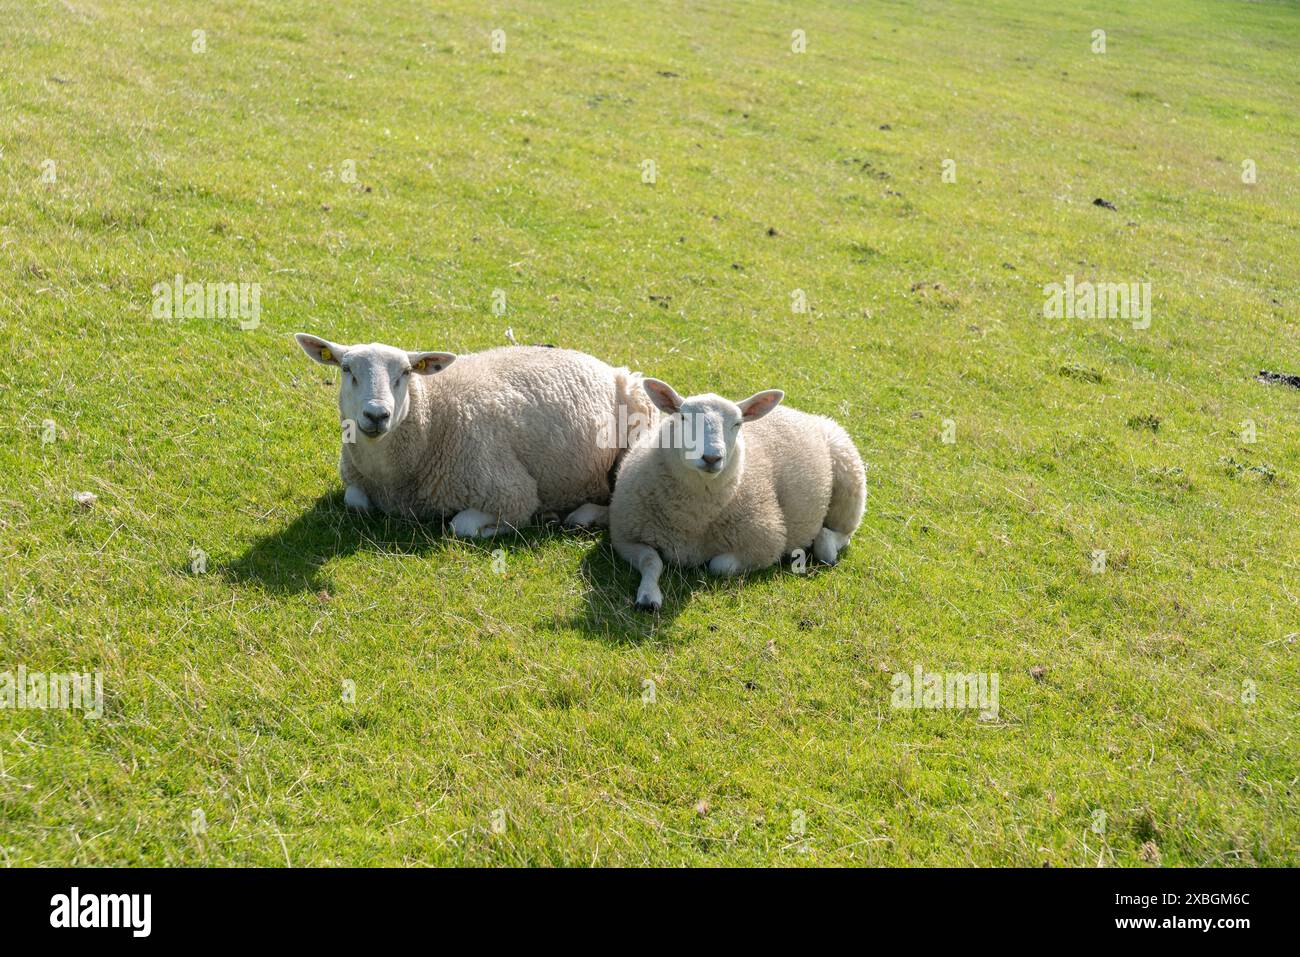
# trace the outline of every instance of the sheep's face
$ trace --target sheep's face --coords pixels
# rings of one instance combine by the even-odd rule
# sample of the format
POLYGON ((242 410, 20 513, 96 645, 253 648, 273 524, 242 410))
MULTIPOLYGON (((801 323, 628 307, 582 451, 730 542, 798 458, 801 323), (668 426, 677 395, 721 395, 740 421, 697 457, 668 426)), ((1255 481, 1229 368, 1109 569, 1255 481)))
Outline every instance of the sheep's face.
POLYGON ((341 373, 338 405, 342 422, 354 424, 357 442, 379 441, 399 426, 408 414, 410 403, 410 383, 414 375, 431 375, 444 369, 456 358, 454 354, 442 352, 408 352, 382 344, 345 346, 299 332, 294 338, 306 353, 318 363, 337 366, 341 373))
POLYGON ((780 403, 784 394, 779 390, 763 391, 737 403, 713 394, 705 394, 683 398, 668 384, 656 379, 646 378, 643 385, 652 402, 668 416, 660 430, 661 447, 667 447, 680 458, 681 465, 707 476, 719 476, 740 458, 739 453, 743 446, 743 425, 763 417, 780 403))

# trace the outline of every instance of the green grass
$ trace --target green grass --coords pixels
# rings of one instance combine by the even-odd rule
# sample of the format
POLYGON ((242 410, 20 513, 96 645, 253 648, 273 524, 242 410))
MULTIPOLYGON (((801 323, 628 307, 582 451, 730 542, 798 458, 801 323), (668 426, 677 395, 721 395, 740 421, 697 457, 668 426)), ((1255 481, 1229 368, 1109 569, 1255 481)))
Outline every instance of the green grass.
POLYGON ((0 670, 103 671, 107 713, 0 711, 0 861, 12 864, 749 864, 1294 865, 1299 861, 1296 634, 1300 632, 1300 391, 1253 380, 1259 369, 1297 372, 1300 8, 1282 2, 1038 3, 564 3, 264 2, 216 6, 71 0, 5 6, 0 19, 0 670), (782 569, 724 585, 677 573, 658 620, 630 609, 636 579, 600 536, 537 531, 489 545, 448 540, 438 528, 351 517, 341 507, 332 376, 304 358, 289 333, 467 352, 503 343, 507 324, 521 341, 563 344, 665 378, 684 391, 741 395, 780 386, 793 406, 838 417, 869 462, 869 514, 840 567, 803 576, 782 569), (151 287, 179 273, 196 282, 261 282, 261 326, 242 332, 232 320, 153 319, 151 287), (890 676, 913 667, 1000 675, 1000 715, 890 708, 890 676), (1066 278, 1153 284, 1151 328, 1115 319, 1044 319, 1042 286, 1066 278), (210 555, 207 574, 189 572, 192 546, 210 555), (808 52, 790 53, 791 30, 807 31, 808 52), (490 52, 491 29, 506 30, 506 52, 490 52))

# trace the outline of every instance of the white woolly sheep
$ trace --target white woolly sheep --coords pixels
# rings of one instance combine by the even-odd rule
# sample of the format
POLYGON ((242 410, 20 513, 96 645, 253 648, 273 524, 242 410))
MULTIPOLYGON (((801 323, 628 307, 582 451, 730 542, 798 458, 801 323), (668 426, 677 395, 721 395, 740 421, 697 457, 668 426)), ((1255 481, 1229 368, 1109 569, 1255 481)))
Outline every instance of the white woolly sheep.
POLYGON ((657 428, 642 436, 621 463, 610 508, 610 531, 614 547, 642 576, 635 605, 642 610, 657 610, 663 602, 658 582, 665 560, 685 567, 706 564, 711 574, 733 575, 769 566, 798 550, 810 548, 818 561, 832 565, 860 523, 866 505, 865 467, 846 430, 830 419, 778 406, 785 394, 778 390, 764 390, 736 404, 711 393, 683 399, 667 383, 646 377, 642 387, 664 415, 657 428))
POLYGON ((639 384, 640 376, 572 350, 514 345, 461 356, 443 352, 409 352, 381 344, 345 346, 300 332, 295 339, 313 361, 341 368, 339 407, 344 435, 339 467, 348 507, 416 517, 452 515, 450 527, 457 536, 487 536, 526 525, 537 512, 572 510, 563 521, 570 526, 607 524, 612 469, 641 427, 656 415, 639 384))

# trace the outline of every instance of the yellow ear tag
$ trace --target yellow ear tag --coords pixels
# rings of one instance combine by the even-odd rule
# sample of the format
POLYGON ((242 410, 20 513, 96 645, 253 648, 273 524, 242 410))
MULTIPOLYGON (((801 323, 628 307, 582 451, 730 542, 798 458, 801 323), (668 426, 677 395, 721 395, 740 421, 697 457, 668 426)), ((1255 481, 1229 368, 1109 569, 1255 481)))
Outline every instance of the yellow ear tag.
POLYGON ((428 361, 427 359, 422 359, 413 365, 413 369, 417 371, 423 371, 427 367, 428 361))
POLYGON ((326 348, 322 348, 320 351, 320 358, 324 361, 330 361, 332 358, 332 354, 330 349, 326 348))

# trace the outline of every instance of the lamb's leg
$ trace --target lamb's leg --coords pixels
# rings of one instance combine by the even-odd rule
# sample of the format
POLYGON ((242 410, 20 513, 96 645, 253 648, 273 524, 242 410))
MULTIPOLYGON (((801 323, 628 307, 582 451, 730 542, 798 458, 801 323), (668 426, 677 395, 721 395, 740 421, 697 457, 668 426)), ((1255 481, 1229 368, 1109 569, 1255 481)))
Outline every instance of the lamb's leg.
POLYGON ((640 572, 642 576, 636 599, 636 606, 639 610, 650 611, 657 611, 662 607, 663 597, 658 585, 658 581, 663 569, 663 562, 656 550, 647 545, 639 543, 621 543, 615 542, 614 546, 619 555, 640 572))
POLYGON ((813 553, 818 561, 828 565, 834 565, 838 560, 839 554, 848 543, 851 536, 824 526, 815 537, 813 544, 813 553))
POLYGON ((368 496, 363 489, 356 485, 348 485, 345 491, 344 502, 346 507, 363 512, 372 509, 372 504, 368 496))
POLYGON ((866 482, 863 464, 851 440, 841 427, 835 426, 828 431, 828 440, 832 469, 832 494, 822 528, 814 542, 814 552, 819 559, 831 564, 859 526, 864 513, 866 501, 866 482), (823 537, 824 532, 834 533, 823 537), (831 555, 828 560, 823 554, 831 555))
POLYGON ((497 522, 495 517, 474 509, 464 509, 456 514, 452 519, 450 525, 453 534, 458 537, 470 538, 479 537, 487 537, 496 533, 497 527, 497 522))
POLYGON ((817 561, 829 565, 834 565, 862 520, 866 502, 865 472, 860 456, 848 435, 841 427, 828 423, 825 428, 831 462, 832 484, 831 497, 822 527, 816 535, 812 544, 812 552, 817 561))
POLYGON ((746 570, 745 564, 736 555, 729 553, 723 553, 713 557, 708 563, 708 570, 711 574, 719 576, 732 576, 740 574, 746 570))
POLYGON ((566 527, 609 527, 609 506, 589 503, 581 506, 566 516, 562 522, 566 527))

